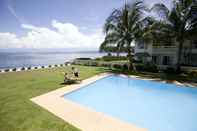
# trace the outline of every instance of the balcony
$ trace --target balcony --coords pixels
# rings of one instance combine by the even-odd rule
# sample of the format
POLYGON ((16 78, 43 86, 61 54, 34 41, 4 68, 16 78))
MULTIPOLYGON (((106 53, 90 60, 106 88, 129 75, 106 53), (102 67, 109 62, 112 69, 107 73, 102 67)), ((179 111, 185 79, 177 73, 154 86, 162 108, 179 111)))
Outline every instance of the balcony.
POLYGON ((152 50, 153 54, 165 54, 163 53, 168 54, 176 54, 177 50, 177 47, 175 46, 153 46, 152 50))

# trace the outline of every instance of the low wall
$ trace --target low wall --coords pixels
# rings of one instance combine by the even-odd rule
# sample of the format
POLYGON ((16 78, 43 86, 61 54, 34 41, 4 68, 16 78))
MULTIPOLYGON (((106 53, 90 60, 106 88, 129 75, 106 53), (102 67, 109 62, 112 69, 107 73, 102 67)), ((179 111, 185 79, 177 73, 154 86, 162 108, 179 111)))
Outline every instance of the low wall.
POLYGON ((68 62, 64 63, 66 64, 59 64, 51 65, 43 66, 39 66, 25 67, 14 68, 4 69, 0 69, 0 73, 13 72, 26 71, 30 70, 43 69, 47 68, 62 67, 66 66, 70 63, 68 62))
POLYGON ((127 64, 129 63, 125 61, 125 62, 116 61, 118 62, 114 61, 109 62, 103 61, 89 60, 76 60, 72 62, 72 64, 77 65, 92 66, 100 66, 109 67, 115 65, 122 65, 127 64))

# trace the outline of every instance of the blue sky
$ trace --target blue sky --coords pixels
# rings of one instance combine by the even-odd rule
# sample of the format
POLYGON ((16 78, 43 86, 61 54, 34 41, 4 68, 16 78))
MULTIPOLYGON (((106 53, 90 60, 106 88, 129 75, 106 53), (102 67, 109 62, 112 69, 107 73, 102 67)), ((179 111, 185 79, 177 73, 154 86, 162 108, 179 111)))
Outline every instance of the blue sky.
MULTIPOLYGON (((122 7, 124 0, 0 0, 0 18, 1 16, 0 25, 0 48, 43 48, 50 46, 41 42, 49 42, 52 49, 57 45, 58 48, 68 48, 75 44, 73 47, 79 48, 83 45, 89 47, 98 47, 100 42, 104 37, 101 30, 103 25, 106 18, 114 8, 122 7), (46 40, 49 36, 51 38, 47 41, 41 41, 43 35, 46 40), (63 37, 63 35, 68 35, 68 38, 63 37), (64 46, 60 45, 61 41, 64 46), (36 43, 38 45, 30 45, 36 43), (52 39, 53 35, 56 37, 52 39), (83 39, 78 41, 77 39, 83 39), (77 37, 72 37, 72 35, 77 37)), ((163 2, 169 6, 170 4, 170 0, 147 0, 144 2, 150 5, 157 2, 163 2)))

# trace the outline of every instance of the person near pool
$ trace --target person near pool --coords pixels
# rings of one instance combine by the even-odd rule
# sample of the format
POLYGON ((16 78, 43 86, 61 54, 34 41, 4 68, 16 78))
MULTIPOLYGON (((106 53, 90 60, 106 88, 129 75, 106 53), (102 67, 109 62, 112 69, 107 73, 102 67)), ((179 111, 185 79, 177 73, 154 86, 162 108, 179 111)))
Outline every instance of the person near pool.
POLYGON ((72 66, 72 70, 75 77, 79 77, 79 73, 77 68, 73 67, 72 66))
POLYGON ((69 79, 68 77, 68 73, 65 73, 64 76, 64 83, 67 83, 69 79))

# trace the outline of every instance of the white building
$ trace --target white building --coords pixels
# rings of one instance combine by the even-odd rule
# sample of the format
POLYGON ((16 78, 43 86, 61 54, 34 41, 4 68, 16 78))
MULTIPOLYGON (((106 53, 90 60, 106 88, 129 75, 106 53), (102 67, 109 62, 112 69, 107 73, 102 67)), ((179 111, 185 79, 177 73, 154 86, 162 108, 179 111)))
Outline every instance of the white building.
MULTIPOLYGON (((178 51, 177 44, 176 42, 172 42, 175 44, 160 44, 160 45, 152 43, 147 44, 143 42, 137 42, 134 49, 135 59, 140 60, 141 60, 145 63, 147 62, 151 62, 157 65, 162 66, 173 66, 177 64, 177 57, 178 51)), ((181 62, 182 66, 183 65, 197 66, 197 41, 186 41, 183 46, 181 62)))

